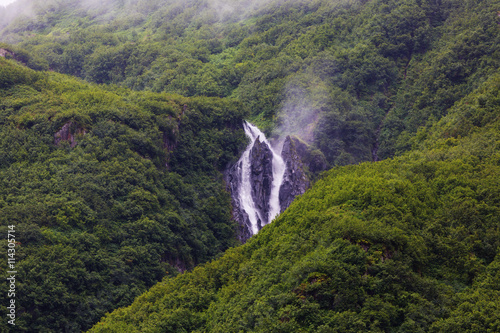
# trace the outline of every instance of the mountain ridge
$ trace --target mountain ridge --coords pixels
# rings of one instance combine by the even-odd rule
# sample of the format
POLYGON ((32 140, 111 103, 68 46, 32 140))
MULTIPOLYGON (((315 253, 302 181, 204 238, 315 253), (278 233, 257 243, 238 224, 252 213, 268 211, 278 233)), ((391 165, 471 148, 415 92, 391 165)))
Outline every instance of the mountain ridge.
POLYGON ((19 307, 18 328, 27 331, 128 331, 268 331, 292 332, 497 331, 499 326, 498 256, 499 184, 499 36, 498 0, 261 1, 253 8, 248 0, 235 3, 198 1, 109 1, 99 8, 90 2, 24 1, 0 11, 1 38, 7 59, 0 58, 0 223, 4 231, 9 223, 18 223, 20 240, 18 268, 25 280, 19 287, 19 304, 39 304, 19 307), (235 248, 237 227, 231 220, 230 197, 223 182, 223 172, 244 149, 243 118, 254 122, 272 139, 289 135, 307 151, 306 173, 316 183, 278 218, 242 247, 235 248), (23 8, 32 8, 29 16, 15 20, 5 19, 23 8), (61 142, 53 135, 66 128, 61 142), (99 323, 97 319, 118 307, 99 323), (162 279, 149 291, 134 299, 162 279))

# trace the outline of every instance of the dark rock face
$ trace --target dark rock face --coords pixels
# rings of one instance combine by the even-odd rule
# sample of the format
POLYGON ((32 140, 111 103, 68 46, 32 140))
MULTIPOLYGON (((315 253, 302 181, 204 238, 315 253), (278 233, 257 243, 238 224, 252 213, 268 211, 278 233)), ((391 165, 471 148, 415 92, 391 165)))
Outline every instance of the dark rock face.
POLYGON ((296 196, 304 193, 309 186, 309 181, 303 169, 302 161, 297 152, 295 143, 288 135, 285 141, 281 154, 286 166, 282 184, 279 192, 280 208, 282 213, 293 201, 296 196))
POLYGON ((261 143, 257 138, 250 152, 251 170, 250 178, 252 186, 251 194, 257 209, 259 211, 260 215, 264 221, 259 221, 259 229, 264 225, 268 223, 268 218, 270 207, 270 200, 273 178, 272 160, 273 156, 271 149, 267 144, 263 142, 261 143))
MULTIPOLYGON (((242 186, 247 186, 245 192, 250 194, 257 213, 257 226, 259 230, 268 222, 271 205, 271 194, 273 183, 273 152, 266 141, 261 141, 257 138, 249 150, 248 160, 243 158, 227 169, 224 175, 226 185, 232 196, 233 219, 239 223, 238 237, 241 242, 245 242, 253 235, 252 228, 252 223, 240 200, 242 186), (249 180, 243 181, 243 163, 247 163, 245 168, 249 174, 249 180)), ((285 167, 283 178, 279 191, 279 205, 281 213, 290 205, 296 196, 304 193, 309 185, 309 180, 303 168, 302 156, 298 153, 294 139, 287 137, 283 145, 281 154, 285 167)), ((308 146, 300 147, 304 156, 308 156, 311 150, 308 146)))
POLYGON ((61 141, 67 141, 69 142, 71 147, 75 147, 77 143, 75 137, 76 135, 81 134, 86 134, 86 131, 82 128, 70 121, 63 125, 61 129, 59 131, 55 133, 54 137, 54 141, 57 146, 61 141))
MULTIPOLYGON (((273 179, 272 160, 272 153, 270 147, 265 143, 257 139, 254 143, 249 153, 250 167, 251 195, 261 218, 257 221, 259 229, 268 222, 267 220, 270 208, 269 204, 273 179)), ((252 236, 252 226, 248 215, 241 206, 240 199, 240 187, 242 180, 242 161, 240 160, 226 171, 224 176, 227 188, 231 192, 232 202, 232 215, 234 220, 238 222, 239 226, 238 231, 238 239, 243 243, 252 236)))
POLYGON ((224 177, 225 182, 227 187, 231 194, 232 208, 232 216, 235 221, 238 222, 238 227, 237 236, 239 241, 243 243, 247 240, 252 236, 251 228, 251 224, 247 213, 243 209, 240 204, 239 198, 240 194, 239 192, 241 179, 241 174, 242 162, 238 161, 237 163, 233 165, 225 172, 224 177))

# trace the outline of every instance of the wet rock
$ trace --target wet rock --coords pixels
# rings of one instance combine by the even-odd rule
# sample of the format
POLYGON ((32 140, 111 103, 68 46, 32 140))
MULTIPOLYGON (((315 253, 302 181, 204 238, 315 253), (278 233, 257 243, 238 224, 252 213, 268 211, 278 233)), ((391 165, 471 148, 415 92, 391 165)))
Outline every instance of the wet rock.
MULTIPOLYGON (((262 142, 257 138, 250 152, 251 171, 250 178, 252 186, 251 194, 257 209, 264 220, 268 218, 270 207, 270 200, 273 178, 273 173, 272 164, 273 154, 269 146, 264 142, 262 142)), ((260 221, 259 225, 259 229, 269 222, 266 220, 264 221, 260 221)))
POLYGON ((243 162, 239 161, 230 167, 224 174, 224 178, 227 189, 231 192, 232 210, 232 217, 238 224, 237 236, 239 241, 243 243, 247 241, 252 235, 251 228, 251 223, 247 213, 241 207, 239 198, 240 194, 239 189, 240 189, 241 175, 241 171, 242 163, 243 162))
MULTIPOLYGON (((238 162, 228 167, 224 175, 227 188, 231 193, 232 203, 232 217, 239 224, 238 237, 240 241, 244 242, 265 225, 269 223, 269 215, 284 211, 292 202, 296 196, 304 193, 308 187, 310 182, 305 170, 301 156, 312 156, 311 147, 288 136, 283 143, 280 159, 276 150, 272 150, 263 134, 254 126, 246 126, 245 131, 248 137, 254 140, 247 148, 238 162), (281 182, 278 193, 273 192, 273 180, 281 182), (280 177, 284 169, 283 179, 280 177), (296 151, 298 146, 300 153, 296 151)), ((323 167, 319 158, 319 168, 323 167)))
MULTIPOLYGON (((266 143, 256 139, 249 153, 250 165, 250 173, 251 195, 259 215, 263 219, 258 219, 257 223, 259 229, 269 222, 265 220, 269 214, 270 206, 269 204, 270 200, 273 178, 272 161, 272 152, 270 148, 266 143)), ((239 224, 237 236, 239 240, 243 243, 252 236, 252 225, 248 215, 241 205, 240 199, 240 194, 242 178, 242 161, 240 160, 226 171, 224 175, 227 188, 231 193, 232 201, 232 217, 239 224)))
POLYGON ((297 152, 295 142, 288 135, 283 145, 281 155, 286 165, 283 181, 279 192, 280 208, 282 213, 293 201, 296 196, 304 193, 309 186, 309 181, 304 171, 302 161, 297 152))
POLYGON ((56 145, 58 145, 63 141, 67 141, 69 142, 71 147, 75 147, 77 143, 76 140, 76 136, 80 134, 84 135, 86 134, 86 130, 74 123, 70 121, 63 125, 61 129, 59 131, 54 134, 54 141, 56 145))

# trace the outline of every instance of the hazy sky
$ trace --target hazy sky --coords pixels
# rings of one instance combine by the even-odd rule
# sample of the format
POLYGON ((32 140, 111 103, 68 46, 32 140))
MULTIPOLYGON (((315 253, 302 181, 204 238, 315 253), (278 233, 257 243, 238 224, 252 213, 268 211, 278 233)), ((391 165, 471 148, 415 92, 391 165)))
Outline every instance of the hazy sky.
POLYGON ((11 3, 17 1, 15 0, 0 0, 0 6, 5 6, 11 3))

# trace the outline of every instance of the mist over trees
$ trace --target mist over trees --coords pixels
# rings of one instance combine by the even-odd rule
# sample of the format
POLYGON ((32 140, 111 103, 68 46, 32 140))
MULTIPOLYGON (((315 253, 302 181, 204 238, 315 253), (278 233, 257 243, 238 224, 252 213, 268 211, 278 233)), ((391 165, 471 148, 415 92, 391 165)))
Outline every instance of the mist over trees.
POLYGON ((262 0, 258 1, 172 0, 20 0, 0 10, 0 226, 16 223, 20 233, 18 250, 19 290, 18 328, 28 331, 116 331, 278 331, 282 332, 417 331, 496 331, 499 325, 498 296, 498 169, 500 25, 498 0, 262 0), (251 121, 273 138, 294 135, 324 167, 304 171, 318 183, 278 219, 242 247, 223 252, 237 244, 229 197, 221 173, 237 159, 247 143, 242 128, 243 118, 251 121), (135 298, 163 279, 156 287, 133 302, 135 298), (120 307, 99 324, 99 317, 120 307))
POLYGON ((493 1, 470 2, 456 1, 296 1, 268 1, 237 2, 219 1, 112 1, 96 3, 92 1, 48 2, 31 1, 25 16, 21 15, 2 31, 3 40, 13 42, 39 58, 32 67, 74 75, 95 83, 116 84, 136 90, 177 93, 186 96, 209 96, 236 99, 249 106, 252 118, 270 134, 298 134, 291 127, 290 119, 297 119, 296 128, 308 128, 302 139, 323 151, 331 166, 389 157, 409 149, 408 140, 420 127, 439 119, 454 102, 468 93, 488 76, 490 68, 498 67, 497 18, 493 1))

